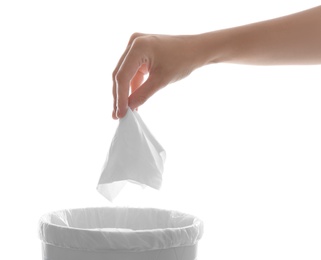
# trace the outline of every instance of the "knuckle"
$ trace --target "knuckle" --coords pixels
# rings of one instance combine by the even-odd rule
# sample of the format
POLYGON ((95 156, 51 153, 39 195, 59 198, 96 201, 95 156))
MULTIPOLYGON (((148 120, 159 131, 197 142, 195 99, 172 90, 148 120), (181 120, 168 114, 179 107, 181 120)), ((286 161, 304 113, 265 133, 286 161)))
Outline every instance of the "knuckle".
POLYGON ((115 80, 116 78, 116 76, 118 71, 115 69, 112 74, 112 79, 115 80))
POLYGON ((133 49, 142 51, 146 52, 150 52, 153 50, 157 49, 158 47, 159 46, 157 37, 153 35, 146 35, 137 38, 133 41, 132 46, 133 49))
POLYGON ((144 48, 148 47, 153 39, 153 36, 149 35, 141 35, 141 36, 134 39, 132 45, 136 47, 139 47, 144 48))
POLYGON ((145 37, 138 37, 140 38, 136 38, 133 42, 131 47, 131 52, 146 53, 149 47, 149 44, 145 37))
POLYGON ((125 79, 125 74, 121 71, 120 71, 116 74, 115 79, 116 85, 122 85, 125 83, 126 77, 125 79))
POLYGON ((143 35, 144 34, 136 32, 132 34, 130 38, 130 41, 129 42, 131 43, 137 38, 143 35))
POLYGON ((132 46, 135 47, 142 46, 140 45, 144 44, 145 40, 143 37, 137 37, 139 38, 135 38, 132 43, 132 46))
POLYGON ((119 72, 115 74, 115 81, 118 83, 122 81, 122 76, 120 72, 119 72))

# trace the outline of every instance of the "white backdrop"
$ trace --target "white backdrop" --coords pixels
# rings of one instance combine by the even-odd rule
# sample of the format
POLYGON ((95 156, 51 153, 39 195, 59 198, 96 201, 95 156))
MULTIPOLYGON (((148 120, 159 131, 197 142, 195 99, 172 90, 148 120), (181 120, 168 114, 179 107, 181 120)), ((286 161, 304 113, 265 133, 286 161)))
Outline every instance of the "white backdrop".
MULTIPOLYGON (((176 34, 199 33, 254 22, 292 13, 318 5, 320 1, 288 1, 282 0, 260 1, 246 0, 204 1, 122 1, 0 1, 0 108, 1 238, 1 254, 8 259, 41 259, 40 242, 38 238, 38 221, 41 215, 49 211, 68 208, 111 205, 95 189, 117 122, 111 119, 112 98, 111 91, 111 73, 133 32, 176 34)), ((149 100, 140 110, 142 118, 167 152, 163 185, 161 192, 149 190, 132 194, 124 192, 116 201, 117 205, 153 206, 179 210, 198 215, 205 223, 205 233, 199 247, 199 260, 214 259, 320 259, 321 229, 321 166, 320 162, 321 150, 321 109, 320 66, 307 66, 261 67, 223 64, 207 66, 194 72, 187 78, 164 89, 149 100)))

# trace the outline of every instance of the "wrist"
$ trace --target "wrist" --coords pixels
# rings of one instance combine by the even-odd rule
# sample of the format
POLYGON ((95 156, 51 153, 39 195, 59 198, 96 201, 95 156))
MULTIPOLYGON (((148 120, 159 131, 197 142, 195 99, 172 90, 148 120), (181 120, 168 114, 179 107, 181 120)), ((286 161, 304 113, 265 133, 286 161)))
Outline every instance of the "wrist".
POLYGON ((221 30, 207 33, 192 35, 188 35, 178 36, 179 39, 184 41, 183 47, 179 50, 184 54, 185 58, 192 67, 193 70, 203 66, 215 63, 227 62, 231 58, 233 46, 232 47, 231 33, 227 30, 221 30))
POLYGON ((197 35, 195 40, 198 47, 198 56, 199 62, 203 65, 201 66, 217 63, 228 62, 232 47, 231 44, 231 40, 229 40, 230 36, 227 30, 219 30, 221 31, 216 31, 197 35))

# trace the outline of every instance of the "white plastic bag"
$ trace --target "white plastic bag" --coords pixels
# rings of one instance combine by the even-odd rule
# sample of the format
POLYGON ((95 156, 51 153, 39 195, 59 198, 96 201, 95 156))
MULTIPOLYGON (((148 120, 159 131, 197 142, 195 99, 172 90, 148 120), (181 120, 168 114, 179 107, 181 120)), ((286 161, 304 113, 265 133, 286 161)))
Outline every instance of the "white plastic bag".
POLYGON ((97 189, 104 197, 111 201, 116 197, 127 182, 135 183, 143 187, 148 186, 156 189, 160 189, 162 182, 162 176, 166 154, 162 147, 153 136, 148 129, 137 112, 129 109, 125 117, 119 120, 119 124, 111 144, 109 152, 98 184, 97 189))
POLYGON ((42 248, 43 260, 104 260, 108 259, 121 260, 196 260, 198 243, 203 234, 203 222, 195 216, 181 212, 151 208, 130 208, 105 207, 101 208, 87 208, 73 209, 57 211, 46 214, 40 219, 39 228, 39 235, 42 242, 42 248))
POLYGON ((126 251, 141 251, 163 249, 174 247, 191 246, 196 244, 203 234, 203 222, 195 216, 183 212, 152 208, 103 207, 95 208, 82 208, 56 211, 43 215, 40 220, 39 236, 43 242, 61 247, 77 249, 101 251, 115 250, 126 251))

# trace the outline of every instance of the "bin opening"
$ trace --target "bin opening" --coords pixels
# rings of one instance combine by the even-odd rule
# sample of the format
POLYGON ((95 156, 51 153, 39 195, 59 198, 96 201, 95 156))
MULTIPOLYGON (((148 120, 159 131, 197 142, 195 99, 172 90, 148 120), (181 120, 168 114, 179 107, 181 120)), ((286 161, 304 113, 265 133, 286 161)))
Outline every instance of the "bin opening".
POLYGON ((195 245, 202 236, 203 232, 203 224, 201 220, 194 216, 180 212, 151 208, 101 207, 103 208, 90 208, 63 210, 50 213, 43 216, 40 221, 40 238, 45 243, 60 247, 85 250, 102 251, 115 250, 128 251, 145 251, 195 245))

